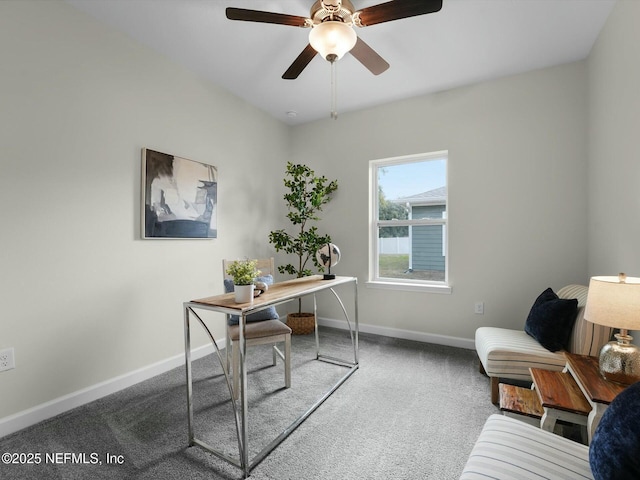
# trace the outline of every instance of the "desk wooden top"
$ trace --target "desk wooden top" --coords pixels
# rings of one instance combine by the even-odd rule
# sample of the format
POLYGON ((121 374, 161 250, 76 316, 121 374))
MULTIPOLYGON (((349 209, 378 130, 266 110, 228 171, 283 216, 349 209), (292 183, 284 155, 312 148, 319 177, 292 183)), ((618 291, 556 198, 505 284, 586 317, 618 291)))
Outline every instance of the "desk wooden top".
POLYGON ((591 406, 581 391, 571 374, 562 372, 546 370, 535 368, 530 368, 530 372, 538 394, 542 406, 555 409, 586 415, 591 411, 591 406))
POLYGON ((252 311, 262 309, 272 305, 284 302, 306 295, 318 292, 342 284, 356 281, 355 277, 337 277, 331 280, 324 280, 322 275, 315 275, 306 277, 298 278, 269 285, 269 289, 258 297, 253 299, 253 302, 240 304, 235 302, 235 294, 231 293, 219 295, 193 300, 188 303, 199 304, 205 306, 217 307, 222 311, 231 311, 235 314, 251 313, 252 311))
POLYGON ((609 404, 621 392, 625 389, 625 386, 607 380, 602 377, 599 371, 599 361, 597 357, 573 354, 566 352, 565 355, 567 359, 569 368, 575 375, 587 394, 588 394, 592 401, 605 404, 609 404))

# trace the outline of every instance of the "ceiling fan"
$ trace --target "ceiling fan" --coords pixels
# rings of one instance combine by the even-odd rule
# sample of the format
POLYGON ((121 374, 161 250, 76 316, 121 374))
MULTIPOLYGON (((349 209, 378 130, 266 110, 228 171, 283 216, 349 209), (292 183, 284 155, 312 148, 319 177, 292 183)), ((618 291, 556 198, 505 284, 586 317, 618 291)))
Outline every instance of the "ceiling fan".
POLYGON ((357 10, 353 6, 350 0, 318 0, 313 3, 309 18, 300 16, 230 7, 225 10, 227 18, 233 20, 267 23, 310 28, 309 43, 282 76, 283 79, 296 79, 318 52, 332 64, 349 52, 376 76, 389 69, 389 64, 356 34, 353 27, 364 27, 390 21, 437 12, 442 8, 442 0, 394 0, 357 10))

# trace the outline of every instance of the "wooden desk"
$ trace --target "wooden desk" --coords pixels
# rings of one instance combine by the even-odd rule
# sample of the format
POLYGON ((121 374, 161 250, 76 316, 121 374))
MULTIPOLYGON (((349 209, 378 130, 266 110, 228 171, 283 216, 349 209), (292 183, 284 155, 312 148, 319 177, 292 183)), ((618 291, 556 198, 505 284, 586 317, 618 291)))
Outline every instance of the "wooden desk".
POLYGON ((353 277, 337 277, 332 280, 323 280, 322 276, 317 275, 277 283, 270 286, 267 292, 254 299, 252 303, 235 304, 234 293, 212 296, 183 303, 184 311, 185 356, 187 382, 189 446, 198 445, 222 459, 243 470, 246 479, 249 475, 250 471, 288 436, 340 386, 359 368, 358 353, 358 332, 357 279, 353 277), (317 310, 315 294, 329 289, 339 302, 348 324, 354 355, 353 361, 321 355, 318 331, 316 327, 316 360, 336 364, 348 368, 347 373, 305 412, 253 458, 249 460, 248 435, 248 413, 247 374, 245 366, 246 350, 245 331, 247 315, 308 295, 314 295, 314 314, 317 310), (194 316, 207 333, 216 352, 226 379, 234 412, 238 438, 239 460, 234 458, 194 437, 193 418, 190 330, 190 316, 194 316), (206 324, 196 313, 197 308, 241 317, 238 342, 240 355, 240 405, 235 402, 227 369, 218 350, 217 343, 206 324), (354 288, 354 325, 352 326, 346 308, 334 288, 346 284, 352 284, 354 288))
POLYGON ((596 428, 602 416, 611 402, 618 394, 624 390, 625 386, 608 381, 601 376, 599 370, 599 362, 597 357, 580 355, 565 352, 567 360, 566 369, 570 372, 592 408, 588 414, 587 429, 588 439, 590 444, 596 428))

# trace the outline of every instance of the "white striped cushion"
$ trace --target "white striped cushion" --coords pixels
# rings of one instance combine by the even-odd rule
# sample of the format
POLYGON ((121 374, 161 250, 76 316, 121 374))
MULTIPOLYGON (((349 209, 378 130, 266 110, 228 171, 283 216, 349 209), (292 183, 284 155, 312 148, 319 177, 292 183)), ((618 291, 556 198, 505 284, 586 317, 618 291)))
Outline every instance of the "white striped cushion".
POLYGON ((610 341, 613 329, 584 320, 584 307, 579 308, 569 346, 569 351, 579 354, 585 355, 598 356, 603 345, 610 341))
POLYGON ((589 464, 588 447, 552 433, 512 418, 494 414, 488 418, 474 446, 460 477, 461 480, 485 479, 506 480, 538 480, 542 479, 569 480, 593 479, 589 464))
POLYGON ((476 330, 475 343, 476 350, 488 376, 531 381, 529 370, 530 367, 559 371, 563 369, 566 363, 564 355, 560 352, 551 352, 543 347, 533 338, 523 331, 492 327, 481 327, 476 330))
POLYGON ((588 291, 588 287, 583 285, 568 285, 557 291, 558 298, 568 299, 572 299, 574 298, 578 300, 578 306, 585 306, 587 298, 588 291))

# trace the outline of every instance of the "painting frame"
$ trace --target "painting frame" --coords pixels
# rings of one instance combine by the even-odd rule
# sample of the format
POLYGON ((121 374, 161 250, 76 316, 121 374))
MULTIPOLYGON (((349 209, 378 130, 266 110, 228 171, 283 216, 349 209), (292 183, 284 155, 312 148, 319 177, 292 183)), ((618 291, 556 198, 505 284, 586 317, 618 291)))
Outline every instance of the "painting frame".
POLYGON ((147 148, 142 148, 141 203, 141 239, 210 239, 217 238, 217 196, 218 172, 215 166, 147 148))

